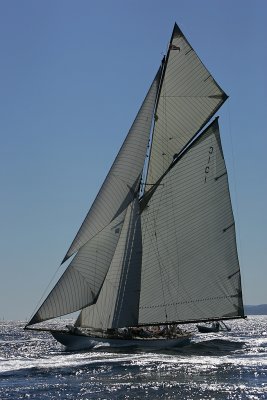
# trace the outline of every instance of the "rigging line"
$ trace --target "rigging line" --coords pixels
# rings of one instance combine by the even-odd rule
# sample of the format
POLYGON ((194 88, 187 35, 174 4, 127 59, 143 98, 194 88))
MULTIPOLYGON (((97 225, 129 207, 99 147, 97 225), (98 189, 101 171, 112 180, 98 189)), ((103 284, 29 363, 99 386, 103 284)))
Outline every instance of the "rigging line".
MULTIPOLYGON (((71 263, 70 263, 65 270, 60 278, 50 292, 47 297, 42 304, 45 303, 46 300, 50 295, 53 291, 59 284, 63 278, 64 275, 68 269, 71 265, 71 263)), ((83 277, 85 278, 82 272, 74 268, 76 273, 77 273, 83 277)), ((67 288, 67 292, 65 292, 65 287, 63 287, 63 290, 65 293, 68 293, 68 289, 67 288)), ((69 299, 69 298, 70 297, 65 295, 65 297, 69 299)), ((41 306, 39 308, 43 306, 41 304, 41 306)), ((58 270, 60 268, 59 266, 58 270)), ((99 291, 100 292, 101 288, 99 291)), ((50 283, 51 285, 51 282, 50 283)), ((91 288, 90 289, 91 291, 91 288)))
MULTIPOLYGON (((177 267, 178 265, 177 272, 177 278, 178 288, 180 279, 179 274, 179 241, 177 235, 177 225, 176 214, 174 211, 174 204, 173 185, 173 181, 172 179, 168 179, 169 181, 171 197, 171 204, 173 212, 172 213, 174 218, 175 232, 176 253, 177 257, 177 267)), ((169 291, 170 293, 170 297, 174 303, 171 293, 170 289, 169 291)), ((178 307, 176 304, 176 312, 178 316, 178 307)), ((179 294, 177 289, 177 291, 177 297, 179 294)), ((172 283, 172 280, 169 282, 172 283)))
POLYGON ((96 292, 96 278, 97 274, 96 274, 98 263, 98 257, 99 241, 99 237, 97 240, 95 254, 94 268, 93 273, 93 284, 94 292, 96 292))
MULTIPOLYGON (((159 264, 159 268, 161 284, 163 298, 164 304, 164 309, 165 313, 166 321, 168 320, 167 312, 165 295, 163 283, 163 278, 162 263, 160 257, 158 245, 157 241, 156 226, 156 216, 155 214, 153 215, 154 221, 155 237, 155 241, 157 256, 159 264)), ((161 197, 160 201, 162 199, 163 193, 161 193, 161 197)), ((158 212, 159 214, 159 210, 158 208, 158 212)))
MULTIPOLYGON (((158 255, 158 257, 160 268, 160 273, 162 289, 163 294, 164 298, 164 302, 166 305, 165 295, 163 287, 163 280, 166 290, 168 291, 169 297, 173 298, 172 297, 172 293, 173 293, 177 292, 172 278, 171 277, 167 268, 164 269, 164 274, 165 276, 163 278, 163 269, 162 271, 163 266, 162 262, 160 260, 159 250, 157 246, 155 246, 155 249, 158 255), (171 289, 172 286, 172 291, 171 289), (167 279, 166 277, 167 275, 167 279)), ((162 197, 164 193, 162 192, 161 198, 159 199, 159 203, 162 203, 162 197)), ((167 311, 165 306, 165 315, 167 311)), ((154 218, 154 219, 157 218, 157 214, 154 218)), ((159 213, 159 208, 158 211, 159 213)), ((167 243, 166 246, 167 248, 167 243)))
MULTIPOLYGON (((114 217, 112 217, 111 220, 108 221, 105 226, 104 226, 89 239, 76 251, 71 255, 68 259, 72 257, 72 256, 76 256, 79 251, 90 241, 96 237, 98 235, 110 224, 114 221, 114 217)), ((119 215, 117 217, 122 214, 125 210, 124 208, 119 215)), ((63 261, 58 268, 58 269, 63 265, 63 261)), ((123 219, 122 223, 124 221, 123 219)), ((70 265, 69 263, 68 267, 70 265)), ((66 260, 67 262, 67 259, 66 260)))
MULTIPOLYGON (((44 290, 39 301, 36 306, 34 310, 29 319, 30 321, 36 313, 37 313, 44 301, 45 300, 43 300, 45 296, 48 291, 49 287, 51 286, 53 281, 54 281, 55 277, 58 273, 60 268, 61 268, 61 265, 59 265, 52 277, 51 279, 44 290)), ((50 290, 49 294, 51 292, 50 290)), ((48 296, 47 294, 46 298, 48 296)))
MULTIPOLYGON (((182 95, 178 94, 180 95, 165 95, 166 98, 187 98, 189 99, 194 98, 205 99, 210 98, 214 98, 214 97, 206 95, 182 95)), ((223 99, 223 96, 222 97, 223 99)))
MULTIPOLYGON (((140 203, 146 205, 149 201, 153 194, 156 190, 159 185, 164 178, 172 169, 187 153, 193 146, 195 146, 214 124, 215 124, 219 123, 217 122, 219 117, 217 116, 199 135, 193 138, 182 149, 173 160, 169 166, 163 174, 159 177, 155 183, 140 199, 140 203)), ((142 207, 141 210, 142 212, 142 207)))
MULTIPOLYGON (((167 142, 166 139, 168 136, 168 127, 167 110, 166 91, 166 84, 163 84, 162 90, 163 92, 162 96, 163 104, 163 111, 164 125, 165 131, 163 136, 162 134, 162 141, 161 148, 164 149, 164 142, 166 142, 166 149, 167 154, 169 154, 169 143, 168 139, 167 142)), ((168 166, 166 163, 167 161, 163 154, 162 160, 163 164, 163 170, 161 171, 162 175, 168 166)))
POLYGON ((93 311, 95 315, 96 313, 97 317, 93 317, 95 318, 93 319, 98 318, 100 325, 101 329, 105 329, 102 327, 104 326, 104 322, 103 313, 100 313, 99 309, 98 308, 98 304, 96 303, 93 311))
MULTIPOLYGON (((239 211, 238 200, 237 190, 236 177, 235 159, 234 154, 234 149, 232 133, 231 118, 229 101, 227 105, 228 121, 228 128, 230 140, 231 154, 232 162, 233 174, 234 194, 236 206, 236 210, 237 224, 240 227, 239 211)), ((243 264, 242 259, 243 259, 242 254, 242 245, 240 228, 239 228, 237 233, 239 245, 240 249, 239 256, 241 259, 241 264, 243 264)))
MULTIPOLYGON (((150 168, 150 160, 152 152, 153 140, 156 119, 157 115, 156 116, 157 111, 163 83, 165 75, 167 64, 167 63, 169 56, 170 51, 168 48, 167 56, 164 56, 161 62, 161 65, 159 71, 159 79, 156 97, 155 104, 153 111, 153 114, 154 118, 152 118, 151 130, 149 140, 148 139, 147 157, 145 157, 145 164, 144 162, 142 177, 144 177, 144 182, 146 183, 148 176, 148 172, 150 168)), ((141 192, 139 197, 142 197, 144 194, 145 186, 142 188, 144 188, 143 192, 141 192)), ((174 33, 174 29, 172 35, 173 38, 174 33)))
MULTIPOLYGON (((189 305, 189 306, 193 312, 195 307, 200 310, 198 311, 202 311, 191 297, 189 293, 182 280, 180 282, 179 277, 179 254, 178 250, 179 246, 179 241, 177 237, 177 231, 176 226, 177 228, 177 222, 175 218, 175 238, 176 246, 177 252, 176 250, 177 255, 178 273, 178 281, 181 286, 183 290, 183 293, 179 293, 179 295, 185 302, 185 298, 188 299, 191 298, 191 302, 189 305), (193 303, 195 304, 191 304, 191 303, 193 303)), ((176 309, 177 314, 178 314, 177 310, 179 309, 179 306, 181 302, 177 303, 172 299, 176 309)), ((174 197, 172 194, 171 199, 172 208, 174 209, 174 197)), ((171 183, 174 181, 171 179, 169 179, 170 186, 171 188, 171 192, 173 192, 173 186, 171 183)), ((174 212, 173 214, 174 218, 176 215, 174 212)), ((187 299, 186 303, 189 301, 187 299)), ((172 283, 172 282, 173 281, 169 282, 172 283)))
MULTIPOLYGON (((113 291, 117 289, 117 284, 118 286, 119 279, 121 272, 121 265, 118 266, 114 272, 113 270, 113 274, 110 279, 109 277, 108 279, 108 273, 110 270, 110 266, 111 268, 112 260, 111 262, 108 271, 106 275, 105 281, 106 283, 113 291)), ((114 303, 112 307, 113 307, 115 311, 116 305, 116 293, 114 294, 113 292, 112 298, 114 299, 114 303)), ((106 304, 107 304, 108 299, 107 296, 107 290, 105 294, 104 292, 103 303, 106 304)), ((120 236, 121 238, 122 230, 122 229, 121 228, 120 236)), ((131 209, 133 207, 131 203, 130 205, 131 209)), ((103 325, 103 319, 105 318, 102 318, 102 327, 103 325)), ((109 321, 110 319, 111 313, 109 316, 109 321)), ((117 245, 118 247, 119 239, 118 241, 117 245)), ((111 304, 109 301, 109 305, 111 304)), ((113 257, 114 259, 114 254, 113 257)))
MULTIPOLYGON (((114 255, 118 246, 119 241, 121 237, 123 229, 121 229, 120 234, 113 257, 111 261, 103 284, 101 290, 103 290, 103 286, 105 282, 113 291, 116 290, 118 282, 119 282, 119 278, 121 271, 121 267, 117 268, 113 273, 112 277, 108 279, 108 272, 110 271, 113 259, 114 259, 114 255)), ((107 305, 108 298, 108 294, 107 292, 108 291, 104 292, 103 303, 107 305)), ((102 320, 99 322, 102 324, 102 328, 104 325, 104 321, 103 312, 102 314, 102 320)), ((116 298, 116 293, 114 294, 113 292, 112 299, 116 298)), ((110 300, 109 305, 109 306, 112 305, 110 300)), ((111 314, 109 314, 109 320, 110 322, 110 318, 111 314)), ((114 308, 116 305, 116 304, 115 305, 114 303, 114 308)), ((115 299, 115 304, 116 302, 116 300, 115 299)))
MULTIPOLYGON (((99 322, 101 326, 102 329, 103 327, 103 318, 101 318, 101 316, 99 312, 97 303, 91 305, 86 307, 85 309, 81 310, 81 314, 83 313, 87 313, 89 314, 89 318, 91 317, 91 325, 93 326, 95 323, 95 321, 98 317, 99 322), (91 306, 93 308, 90 310, 91 306), (92 315, 93 315, 92 318, 91 315, 92 315), (96 317, 95 315, 96 313, 96 317)), ((87 316, 85 315, 83 318, 85 319, 85 324, 86 322, 87 316)), ((78 319, 77 320, 78 322, 78 319)), ((88 326, 88 323, 87 324, 88 326)))
MULTIPOLYGON (((129 246, 131 238, 134 238, 135 234, 137 220, 133 221, 134 216, 135 206, 133 202, 129 205, 130 209, 130 213, 126 237, 125 241, 125 245, 122 258, 122 263, 120 272, 119 283, 119 287, 117 293, 117 297, 115 307, 115 313, 118 309, 116 317, 117 321, 120 317, 123 305, 123 301, 127 293, 125 293, 126 288, 126 284, 129 272, 131 265, 131 259, 133 251, 133 245, 130 249, 130 256, 129 253, 129 246), (121 300, 120 305, 119 300, 121 300)), ((113 316, 113 321, 114 321, 114 314, 113 316)))
MULTIPOLYGON (((234 191, 235 198, 236 202, 236 214, 238 226, 240 226, 239 212, 238 201, 237 191, 236 180, 236 173, 235 164, 234 149, 233 142, 231 125, 230 106, 227 107, 228 113, 228 120, 230 137, 231 147, 232 159, 233 171, 234 191)), ((238 229, 236 234, 237 234, 239 245, 239 255, 237 252, 237 259, 241 258, 240 259, 242 265, 243 263, 243 256, 242 245, 241 234, 240 229, 238 229)), ((244 313, 244 308, 243 304, 244 304, 242 292, 241 290, 241 299, 240 299, 242 307, 244 313)), ((239 291, 241 287, 241 275, 239 275, 239 291)), ((235 239, 235 243, 237 249, 237 247, 236 238, 235 239)), ((236 228, 235 231, 236 233, 236 228)))

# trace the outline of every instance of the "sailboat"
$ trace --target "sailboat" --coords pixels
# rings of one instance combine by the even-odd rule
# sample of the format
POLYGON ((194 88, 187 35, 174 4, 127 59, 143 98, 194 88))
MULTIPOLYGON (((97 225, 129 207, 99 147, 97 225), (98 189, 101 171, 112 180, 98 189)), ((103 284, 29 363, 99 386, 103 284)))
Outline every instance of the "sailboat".
POLYGON ((240 270, 236 243, 235 226, 229 191, 228 180, 219 131, 218 117, 212 118, 228 97, 205 67, 176 23, 165 55, 133 123, 102 186, 62 262, 69 264, 49 294, 24 328, 49 330, 55 339, 70 349, 87 348, 98 346, 118 346, 165 347, 186 345, 191 340, 191 333, 180 329, 181 324, 244 318, 240 270), (36 324, 79 311, 75 324, 63 329, 37 328, 36 324))

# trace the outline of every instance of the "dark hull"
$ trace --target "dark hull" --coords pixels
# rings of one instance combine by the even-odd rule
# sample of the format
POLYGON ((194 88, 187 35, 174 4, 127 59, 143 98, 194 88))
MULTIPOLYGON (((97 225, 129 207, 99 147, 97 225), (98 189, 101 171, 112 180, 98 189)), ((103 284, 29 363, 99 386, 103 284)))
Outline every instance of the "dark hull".
POLYGON ((179 336, 175 338, 136 338, 132 339, 116 338, 105 338, 89 336, 79 335, 71 333, 59 331, 50 331, 54 338, 63 345, 69 350, 95 349, 104 347, 117 348, 137 347, 144 348, 151 348, 157 349, 179 347, 184 346, 189 344, 191 339, 191 334, 186 334, 179 336))

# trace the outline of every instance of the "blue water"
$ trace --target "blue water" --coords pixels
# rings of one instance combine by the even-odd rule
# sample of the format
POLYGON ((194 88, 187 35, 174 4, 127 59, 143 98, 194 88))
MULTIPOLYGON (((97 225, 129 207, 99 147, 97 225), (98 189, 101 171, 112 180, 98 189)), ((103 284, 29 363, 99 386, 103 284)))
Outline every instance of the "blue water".
POLYGON ((155 352, 102 350, 83 352, 67 352, 47 333, 23 331, 23 322, 0 322, 0 400, 13 399, 67 399, 71 400, 88 399, 195 399, 267 399, 267 316, 253 316, 246 320, 234 321, 228 324, 232 329, 230 333, 198 334, 194 326, 190 327, 195 333, 191 344, 181 349, 155 352))

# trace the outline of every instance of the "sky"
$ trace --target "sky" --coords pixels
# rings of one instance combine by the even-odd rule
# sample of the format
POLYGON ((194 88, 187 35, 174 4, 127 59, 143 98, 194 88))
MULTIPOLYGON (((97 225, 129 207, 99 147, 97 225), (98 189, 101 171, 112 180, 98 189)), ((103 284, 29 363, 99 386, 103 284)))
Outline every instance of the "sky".
POLYGON ((267 134, 267 50, 266 46, 267 28, 267 0, 164 0, 98 0, 53 0, 40 1, 0 0, 0 180, 1 184, 0 231, 0 319, 25 320, 31 316, 54 275, 60 275, 64 269, 59 266, 100 187, 128 131, 165 52, 175 21, 177 23, 203 62, 219 84, 230 97, 219 112, 222 140, 228 171, 237 232, 237 240, 245 304, 267 304, 267 222, 266 211, 267 197, 266 162, 267 134))

